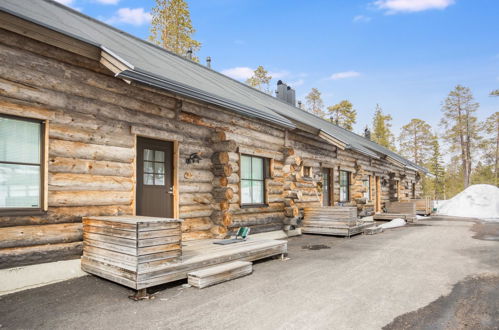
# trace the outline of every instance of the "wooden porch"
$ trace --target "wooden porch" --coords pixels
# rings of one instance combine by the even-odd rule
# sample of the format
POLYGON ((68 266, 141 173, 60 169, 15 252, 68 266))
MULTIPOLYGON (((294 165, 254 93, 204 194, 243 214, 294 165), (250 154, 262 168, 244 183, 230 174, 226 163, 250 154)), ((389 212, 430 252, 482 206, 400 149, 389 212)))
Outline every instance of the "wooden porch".
MULTIPOLYGON (((140 247, 144 245, 139 237, 145 233, 157 232, 168 230, 157 227, 150 231, 139 227, 137 239, 129 238, 130 243, 138 247, 136 251, 123 249, 123 228, 119 229, 115 228, 100 237, 92 234, 91 239, 87 239, 88 235, 85 235, 84 243, 84 253, 82 257, 82 269, 87 272, 137 290, 187 278, 189 273, 197 270, 238 260, 245 261, 253 261, 287 253, 287 240, 276 240, 251 236, 245 241, 227 245, 214 245, 215 239, 181 242, 181 255, 170 259, 164 259, 165 252, 156 252, 152 254, 147 250, 143 253, 140 247), (163 259, 158 261, 150 260, 152 255, 159 255, 163 259), (116 236, 110 235, 122 235, 119 241, 116 236), (110 238, 114 242, 110 244, 110 238)), ((96 227, 93 223, 91 227, 96 227)))

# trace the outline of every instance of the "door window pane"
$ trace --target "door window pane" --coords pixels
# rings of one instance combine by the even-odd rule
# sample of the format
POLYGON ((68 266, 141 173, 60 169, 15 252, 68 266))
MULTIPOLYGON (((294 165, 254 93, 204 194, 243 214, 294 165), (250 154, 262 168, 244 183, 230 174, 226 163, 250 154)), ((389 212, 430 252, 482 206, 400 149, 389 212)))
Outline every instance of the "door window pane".
POLYGON ((157 162, 164 162, 165 156, 165 155, 164 151, 160 151, 156 150, 155 152, 155 156, 154 160, 157 162))
POLYGON ((155 185, 164 185, 165 183, 164 179, 164 175, 162 174, 155 174, 154 177, 155 177, 154 181, 155 185))
POLYGON ((158 163, 156 162, 154 166, 155 168, 154 173, 159 174, 164 174, 165 170, 165 164, 163 163, 158 163))
POLYGON ((149 161, 144 161, 144 173, 154 173, 154 163, 149 161))
POLYGON ((144 184, 147 185, 153 185, 154 183, 154 174, 145 173, 144 176, 144 184))

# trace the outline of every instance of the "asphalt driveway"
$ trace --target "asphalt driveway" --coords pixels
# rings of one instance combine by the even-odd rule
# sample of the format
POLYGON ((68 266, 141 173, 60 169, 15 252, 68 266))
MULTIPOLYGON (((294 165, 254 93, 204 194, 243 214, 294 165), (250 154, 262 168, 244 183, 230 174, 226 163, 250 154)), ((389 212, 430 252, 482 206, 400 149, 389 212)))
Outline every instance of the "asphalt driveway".
POLYGON ((481 225, 472 220, 435 218, 375 235, 360 235, 349 239, 333 237, 306 235, 289 240, 289 260, 268 260, 256 263, 252 275, 201 290, 183 287, 181 281, 153 289, 155 300, 135 302, 126 298, 132 292, 124 287, 93 276, 89 276, 0 297, 0 324, 2 329, 126 329, 130 328, 159 329, 327 329, 434 328, 449 329, 470 328, 497 329, 499 322, 499 224, 481 225), (303 248, 311 244, 329 247, 315 250, 303 248))

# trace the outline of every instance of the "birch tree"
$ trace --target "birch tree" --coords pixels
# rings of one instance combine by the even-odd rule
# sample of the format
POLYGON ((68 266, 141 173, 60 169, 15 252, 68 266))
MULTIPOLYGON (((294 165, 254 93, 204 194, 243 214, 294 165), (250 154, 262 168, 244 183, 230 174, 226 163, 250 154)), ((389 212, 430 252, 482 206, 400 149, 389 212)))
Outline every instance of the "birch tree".
POLYGON ((429 159, 432 148, 432 137, 431 126, 423 120, 419 119, 412 119, 409 123, 403 126, 399 137, 400 153, 405 157, 411 160, 418 165, 423 166, 429 159))
POLYGON ((394 141, 394 137, 391 131, 391 123, 392 117, 389 115, 385 115, 379 105, 376 105, 376 108, 373 120, 373 127, 371 135, 372 141, 373 141, 391 150, 395 151, 394 141))
POLYGON ((193 39, 192 37, 196 30, 193 28, 188 5, 184 0, 156 0, 156 4, 152 11, 152 17, 149 40, 150 41, 170 51, 184 57, 185 57, 190 49, 193 53, 192 60, 199 63, 199 58, 194 55, 201 48, 201 43, 193 39))
POLYGON ((270 82, 273 76, 269 75, 269 74, 267 70, 265 70, 263 66, 258 66, 254 71, 252 76, 246 80, 246 84, 247 84, 264 92, 270 94, 272 93, 270 86, 270 82))
POLYGON ((324 107, 323 101, 321 97, 321 92, 316 88, 312 88, 308 95, 306 97, 307 110, 313 114, 322 118, 324 118, 326 114, 325 113, 323 109, 324 107))
POLYGON ((356 122, 357 112, 353 107, 352 103, 347 100, 344 100, 339 103, 335 105, 327 107, 328 112, 327 115, 330 121, 335 124, 339 126, 348 130, 352 131, 353 126, 356 122))
POLYGON ((461 85, 457 85, 454 90, 451 91, 446 99, 442 108, 443 115, 440 124, 446 131, 442 138, 448 143, 451 152, 459 154, 463 176, 464 189, 470 185, 472 166, 472 157, 476 147, 480 140, 479 131, 480 131, 475 113, 479 107, 478 103, 474 101, 472 93, 470 89, 461 85))

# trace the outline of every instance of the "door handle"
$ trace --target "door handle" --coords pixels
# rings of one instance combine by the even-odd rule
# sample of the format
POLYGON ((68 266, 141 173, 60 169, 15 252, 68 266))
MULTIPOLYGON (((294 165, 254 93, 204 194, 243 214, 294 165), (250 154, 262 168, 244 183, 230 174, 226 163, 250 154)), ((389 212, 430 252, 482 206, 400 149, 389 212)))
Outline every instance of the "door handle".
POLYGON ((173 191, 173 187, 172 185, 169 189, 168 193, 171 194, 175 193, 173 191))

